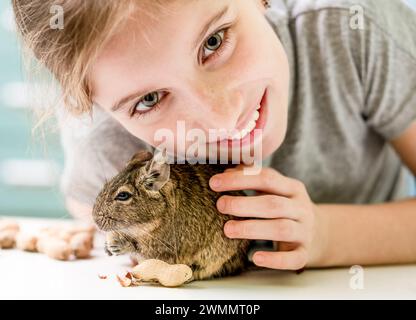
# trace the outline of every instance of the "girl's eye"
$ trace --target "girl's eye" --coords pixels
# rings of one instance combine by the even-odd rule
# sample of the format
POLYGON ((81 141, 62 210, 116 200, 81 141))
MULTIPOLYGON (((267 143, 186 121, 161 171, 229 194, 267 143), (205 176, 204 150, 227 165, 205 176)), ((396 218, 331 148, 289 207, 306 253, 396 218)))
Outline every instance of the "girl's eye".
MULTIPOLYGON (((230 27, 227 27, 211 35, 207 40, 204 45, 204 61, 214 58, 216 56, 220 55, 222 51, 226 49, 227 45, 230 43, 229 38, 229 31, 230 27)), ((137 114, 142 115, 154 110, 160 105, 160 102, 166 93, 162 94, 161 98, 161 92, 153 92, 146 95, 142 98, 135 104, 130 112, 131 117, 137 114)))
POLYGON ((153 92, 146 95, 142 98, 133 106, 133 110, 130 113, 132 117, 136 114, 142 115, 154 109, 158 106, 164 95, 160 92, 153 92))
POLYGON ((223 30, 222 30, 210 36, 210 37, 206 42, 204 46, 204 48, 210 51, 215 51, 219 49, 221 47, 225 31, 223 30))
POLYGON ((153 92, 149 94, 148 94, 141 99, 135 106, 135 111, 142 112, 146 112, 153 108, 154 106, 158 104, 160 100, 159 93, 157 92, 153 92))
POLYGON ((219 53, 224 49, 226 44, 228 44, 228 32, 227 34, 228 28, 221 30, 211 35, 207 40, 204 45, 204 59, 208 59, 213 55, 221 54, 219 53))

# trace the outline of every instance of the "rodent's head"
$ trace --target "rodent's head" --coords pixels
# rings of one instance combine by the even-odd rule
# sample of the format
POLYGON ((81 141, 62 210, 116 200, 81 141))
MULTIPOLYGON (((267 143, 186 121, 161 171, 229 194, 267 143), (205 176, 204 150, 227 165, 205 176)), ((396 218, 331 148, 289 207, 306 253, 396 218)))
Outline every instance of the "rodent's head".
POLYGON ((158 153, 154 156, 150 152, 142 151, 133 156, 126 166, 121 172, 108 182, 104 186, 102 190, 97 197, 93 209, 93 217, 95 222, 101 230, 108 231, 114 231, 154 222, 159 218, 163 217, 168 205, 168 194, 171 187, 169 183, 170 169, 166 156, 166 152, 158 153))

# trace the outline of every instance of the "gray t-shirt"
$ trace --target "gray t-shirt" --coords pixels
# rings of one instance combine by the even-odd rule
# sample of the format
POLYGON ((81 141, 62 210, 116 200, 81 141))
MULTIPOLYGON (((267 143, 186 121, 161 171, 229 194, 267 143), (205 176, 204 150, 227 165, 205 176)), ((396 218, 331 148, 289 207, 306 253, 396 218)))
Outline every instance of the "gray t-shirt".
MULTIPOLYGON (((288 56, 291 70, 291 79, 288 130, 284 144, 263 163, 274 168, 284 174, 304 182, 314 203, 374 203, 394 200, 409 196, 411 174, 404 166, 388 143, 406 130, 416 118, 416 14, 400 0, 272 0, 266 17, 283 44, 288 56), (363 20, 358 19, 360 11, 364 14, 363 20)), ((84 203, 92 205, 105 180, 110 178, 125 165, 126 161, 140 148, 151 148, 129 133, 99 108, 95 107, 93 120, 84 131, 67 127, 66 120, 61 131, 67 161, 61 187, 64 194, 84 203), (77 138, 71 136, 74 130, 79 133, 77 138)))

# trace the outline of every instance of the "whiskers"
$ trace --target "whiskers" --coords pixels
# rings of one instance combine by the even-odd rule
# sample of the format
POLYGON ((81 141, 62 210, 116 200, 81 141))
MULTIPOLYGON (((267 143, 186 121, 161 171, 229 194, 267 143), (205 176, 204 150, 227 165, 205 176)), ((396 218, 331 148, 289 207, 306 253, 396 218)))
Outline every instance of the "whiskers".
MULTIPOLYGON (((158 224, 156 221, 151 223, 138 225, 134 226, 130 226, 116 230, 125 234, 133 239, 139 238, 144 235, 147 236, 163 245, 171 254, 172 252, 178 261, 178 252, 176 238, 175 236, 175 247, 168 242, 159 237, 154 235, 152 232, 157 226, 158 224)), ((157 258, 159 257, 154 257, 157 258)))
POLYGON ((103 231, 116 231, 116 227, 119 222, 119 220, 117 220, 109 216, 103 215, 94 215, 94 221, 99 228, 100 229, 103 231))

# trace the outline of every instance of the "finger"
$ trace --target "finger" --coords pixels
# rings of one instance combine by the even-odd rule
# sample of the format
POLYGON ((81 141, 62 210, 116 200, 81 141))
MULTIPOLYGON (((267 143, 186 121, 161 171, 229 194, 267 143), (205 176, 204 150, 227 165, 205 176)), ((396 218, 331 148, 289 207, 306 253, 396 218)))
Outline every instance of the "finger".
POLYGON ((268 193, 276 194, 288 197, 294 196, 305 190, 303 184, 299 181, 285 176, 270 168, 264 168, 259 175, 245 175, 243 170, 237 170, 214 175, 209 182, 212 189, 218 192, 236 190, 253 190, 262 191, 268 193))
POLYGON ((240 217, 273 218, 284 218, 296 220, 299 218, 300 214, 294 207, 293 200, 286 197, 282 197, 275 195, 266 195, 246 197, 240 196, 230 196, 226 195, 220 197, 217 202, 217 209, 222 213, 240 217))
POLYGON ((270 252, 260 251, 256 252, 253 256, 253 261, 257 266, 281 270, 298 270, 304 267, 307 263, 307 254, 306 250, 302 247, 298 247, 296 250, 287 252, 270 252))
POLYGON ((234 167, 230 168, 229 168, 225 170, 224 171, 224 172, 228 172, 235 171, 244 170, 242 169, 246 166, 240 164, 234 167))
POLYGON ((272 220, 243 220, 241 221, 231 220, 226 223, 224 227, 224 232, 227 237, 233 239, 269 240, 275 241, 296 242, 301 242, 304 236, 301 230, 300 224, 292 220, 284 219, 276 219, 272 220))

